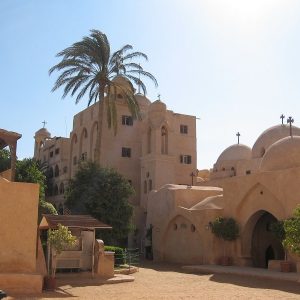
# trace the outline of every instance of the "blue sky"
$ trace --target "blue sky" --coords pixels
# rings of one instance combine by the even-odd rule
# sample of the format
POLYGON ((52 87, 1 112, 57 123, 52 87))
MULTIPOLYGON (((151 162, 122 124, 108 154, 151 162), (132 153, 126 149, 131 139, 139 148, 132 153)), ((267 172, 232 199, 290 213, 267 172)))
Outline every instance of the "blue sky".
POLYGON ((283 113, 287 116, 292 115, 297 126, 300 122, 300 0, 187 0, 183 1, 173 0, 110 0, 87 0, 83 1, 71 0, 0 0, 0 49, 1 115, 0 128, 20 132, 23 136, 18 145, 18 158, 33 156, 34 134, 42 125, 43 120, 48 121, 46 126, 53 136, 67 136, 71 130, 73 115, 86 107, 86 98, 77 106, 71 97, 61 100, 62 91, 50 93, 56 76, 48 76, 48 69, 58 62, 54 54, 79 40, 93 28, 101 30, 107 34, 113 51, 128 43, 133 45, 136 50, 145 52, 149 57, 149 61, 143 66, 155 75, 159 82, 157 90, 151 83, 148 88, 148 97, 153 101, 157 99, 158 92, 168 108, 176 112, 195 115, 201 119, 197 121, 197 136, 198 168, 210 168, 216 160, 221 151, 236 142, 236 132, 241 131, 241 142, 251 147, 261 132, 269 127, 280 123, 279 116, 283 113))

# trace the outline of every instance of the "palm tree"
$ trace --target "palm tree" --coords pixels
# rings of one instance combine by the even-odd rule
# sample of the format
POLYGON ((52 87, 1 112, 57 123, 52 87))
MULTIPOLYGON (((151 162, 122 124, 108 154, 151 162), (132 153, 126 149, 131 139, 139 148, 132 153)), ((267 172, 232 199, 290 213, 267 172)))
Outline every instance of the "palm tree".
POLYGON ((63 86, 64 88, 63 98, 69 94, 73 96, 77 94, 75 102, 77 104, 87 92, 89 97, 88 106, 94 102, 99 101, 98 121, 98 132, 96 141, 95 160, 99 163, 101 146, 102 123, 104 118, 104 104, 107 112, 107 122, 109 128, 113 127, 115 135, 117 130, 117 117, 116 104, 117 94, 121 94, 125 100, 133 118, 139 118, 139 107, 134 95, 133 84, 137 85, 142 90, 145 95, 147 91, 146 86, 141 79, 142 76, 151 80, 157 87, 157 81, 154 76, 132 60, 136 58, 140 58, 148 59, 144 53, 140 52, 127 52, 134 48, 130 45, 126 45, 111 55, 109 42, 105 34, 97 30, 91 30, 90 36, 83 37, 81 41, 75 43, 71 46, 58 53, 56 56, 62 58, 60 62, 54 66, 49 71, 49 76, 55 71, 61 72, 54 85, 52 92, 63 86), (122 78, 130 84, 123 85, 118 78, 122 78))

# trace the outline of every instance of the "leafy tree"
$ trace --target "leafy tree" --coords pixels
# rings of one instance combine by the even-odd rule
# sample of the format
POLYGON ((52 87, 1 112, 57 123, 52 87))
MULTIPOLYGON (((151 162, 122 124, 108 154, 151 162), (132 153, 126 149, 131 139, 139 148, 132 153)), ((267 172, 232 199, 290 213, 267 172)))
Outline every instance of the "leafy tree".
POLYGON ((6 149, 0 149, 0 172, 2 172, 10 168, 11 163, 10 158, 10 151, 6 149))
POLYGON ((20 182, 35 183, 39 184, 39 221, 41 218, 41 214, 57 214, 57 213, 54 207, 51 203, 45 201, 45 197, 46 177, 44 171, 46 170, 44 165, 32 158, 26 158, 20 161, 17 161, 16 166, 16 176, 15 181, 20 182))
POLYGON ((40 188, 39 189, 39 197, 40 201, 46 200, 45 199, 45 185, 46 177, 42 171, 41 170, 37 161, 31 158, 26 158, 22 160, 18 160, 16 164, 16 174, 15 181, 20 182, 34 183, 38 183, 40 188))
POLYGON ((104 111, 103 102, 105 103, 107 112, 107 120, 109 128, 113 126, 115 134, 117 129, 117 115, 115 103, 118 91, 125 100, 132 115, 135 118, 139 117, 139 106, 134 96, 134 92, 132 88, 124 87, 115 77, 121 77, 134 84, 138 85, 146 95, 146 86, 141 79, 141 76, 150 79, 157 87, 157 82, 155 78, 151 73, 147 72, 137 63, 131 60, 139 57, 143 58, 147 60, 147 56, 141 52, 127 52, 134 48, 130 45, 126 45, 111 55, 110 44, 105 34, 97 30, 92 29, 90 36, 86 36, 80 41, 75 43, 71 46, 58 53, 56 57, 62 57, 61 61, 49 70, 49 75, 55 71, 61 72, 54 85, 52 91, 64 86, 63 98, 69 94, 73 97, 77 92, 76 101, 77 104, 87 92, 89 95, 88 105, 97 100, 100 102, 98 116, 98 133, 96 141, 95 161, 99 161, 100 154, 99 150, 101 141, 100 137, 102 133, 102 122, 104 118, 104 111))
POLYGON ((285 238, 283 241, 283 245, 294 253, 300 256, 300 206, 299 206, 294 210, 293 217, 285 220, 284 221, 285 238))
POLYGON ((89 214, 105 223, 109 224, 113 227, 112 232, 103 232, 102 237, 106 243, 120 243, 128 234, 131 229, 131 219, 133 211, 132 207, 128 202, 128 198, 135 193, 134 192, 133 188, 123 176, 112 169, 104 168, 93 162, 82 162, 79 166, 78 171, 73 179, 71 179, 66 195, 66 200, 65 204, 74 212, 84 214, 89 214))

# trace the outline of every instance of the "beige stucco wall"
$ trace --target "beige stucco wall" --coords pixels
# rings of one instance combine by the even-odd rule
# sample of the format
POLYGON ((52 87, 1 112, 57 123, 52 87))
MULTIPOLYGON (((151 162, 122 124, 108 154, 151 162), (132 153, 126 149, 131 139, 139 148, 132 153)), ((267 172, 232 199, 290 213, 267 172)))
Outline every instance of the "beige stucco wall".
POLYGON ((36 257, 37 235, 38 196, 39 189, 37 184, 28 184, 12 182, 9 182, 0 178, 0 203, 1 225, 0 234, 1 238, 0 249, 0 272, 36 272, 36 257))

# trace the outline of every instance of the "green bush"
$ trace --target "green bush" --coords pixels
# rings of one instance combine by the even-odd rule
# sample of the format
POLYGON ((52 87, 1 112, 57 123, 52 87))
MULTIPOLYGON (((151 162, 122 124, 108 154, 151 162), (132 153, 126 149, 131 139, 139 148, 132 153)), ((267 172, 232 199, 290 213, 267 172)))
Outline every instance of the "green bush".
POLYGON ((114 265, 117 266, 121 265, 126 263, 126 255, 124 249, 120 247, 112 246, 104 246, 104 250, 106 251, 110 251, 115 252, 115 261, 114 265))

